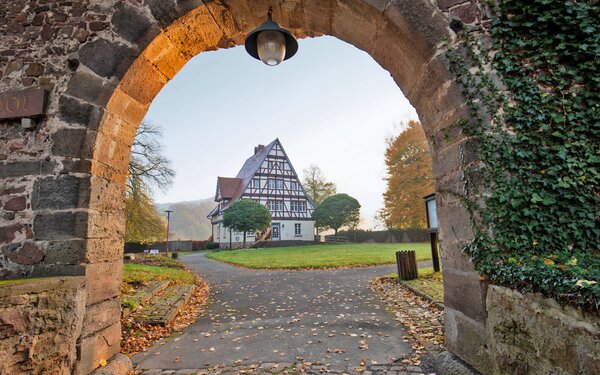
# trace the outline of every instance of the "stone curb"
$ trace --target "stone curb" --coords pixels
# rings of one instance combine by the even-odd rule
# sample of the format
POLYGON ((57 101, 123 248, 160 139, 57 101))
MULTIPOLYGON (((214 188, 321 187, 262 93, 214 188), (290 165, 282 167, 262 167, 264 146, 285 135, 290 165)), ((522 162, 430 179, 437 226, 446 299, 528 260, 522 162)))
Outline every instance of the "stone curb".
POLYGON ((443 303, 438 302, 434 301, 432 297, 423 292, 404 282, 402 281, 404 280, 399 280, 399 283, 404 287, 405 287, 418 296, 427 300, 433 304, 438 310, 443 311, 444 311, 445 307, 443 303))
POLYGON ((106 366, 99 368, 89 375, 126 375, 133 371, 133 367, 130 358, 123 354, 119 353, 112 358, 106 366))
POLYGON ((435 361, 435 369, 439 375, 482 375, 478 371, 474 369, 463 361, 458 357, 448 351, 444 351, 438 355, 435 361))
POLYGON ((175 286, 167 289, 167 291, 172 288, 174 290, 174 294, 168 298, 162 299, 151 305, 146 309, 142 310, 142 321, 147 324, 164 325, 162 326, 169 324, 176 316, 182 306, 184 306, 191 297, 195 289, 195 285, 184 285, 182 286, 175 286))
MULTIPOLYGON (((142 288, 136 293, 130 296, 131 299, 137 300, 139 304, 144 304, 151 300, 154 296, 169 286, 169 281, 155 281, 142 288)), ((124 308, 122 314, 123 318, 129 316, 134 310, 128 308, 124 308)))

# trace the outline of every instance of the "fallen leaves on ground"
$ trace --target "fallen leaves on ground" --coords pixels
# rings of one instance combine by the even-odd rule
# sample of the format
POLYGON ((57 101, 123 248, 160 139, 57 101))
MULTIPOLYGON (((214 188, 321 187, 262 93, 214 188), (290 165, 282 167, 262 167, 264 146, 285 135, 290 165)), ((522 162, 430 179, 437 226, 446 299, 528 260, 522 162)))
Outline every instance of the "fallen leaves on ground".
POLYGON ((395 279, 385 278, 378 278, 372 282, 371 287, 380 297, 380 298, 394 314, 395 319, 405 326, 408 335, 403 336, 404 342, 410 342, 413 350, 413 354, 401 360, 402 364, 420 366, 421 364, 421 357, 425 355, 437 353, 445 350, 444 341, 445 343, 443 320, 443 311, 439 310, 432 302, 418 296, 400 284, 395 279))
POLYGON ((187 304, 182 308, 173 322, 166 326, 159 326, 143 324, 136 320, 136 314, 133 313, 127 317, 121 317, 122 334, 121 351, 131 357, 137 353, 145 351, 157 341, 162 338, 169 336, 176 332, 179 332, 197 320, 204 310, 204 306, 209 296, 209 285, 201 278, 196 276, 196 288, 187 304))

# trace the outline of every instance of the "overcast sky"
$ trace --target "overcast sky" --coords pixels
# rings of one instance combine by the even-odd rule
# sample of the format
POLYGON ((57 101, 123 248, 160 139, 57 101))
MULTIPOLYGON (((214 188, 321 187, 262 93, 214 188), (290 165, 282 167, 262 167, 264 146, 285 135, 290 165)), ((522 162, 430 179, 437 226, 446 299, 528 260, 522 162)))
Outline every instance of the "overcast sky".
POLYGON ((157 192, 154 199, 160 203, 195 200, 214 196, 217 176, 234 177, 257 144, 267 144, 278 137, 301 178, 303 169, 313 162, 322 169, 327 179, 336 183, 339 191, 355 197, 362 204, 361 215, 372 224, 377 210, 383 206, 382 194, 385 190, 385 173, 384 154, 386 137, 399 133, 401 124, 419 118, 387 71, 381 68, 369 55, 346 43, 332 37, 300 40, 298 55, 276 67, 269 67, 247 55, 243 47, 203 53, 192 59, 156 97, 145 119, 160 125, 164 132, 163 142, 167 156, 172 162, 177 174, 174 185, 165 193, 157 192))

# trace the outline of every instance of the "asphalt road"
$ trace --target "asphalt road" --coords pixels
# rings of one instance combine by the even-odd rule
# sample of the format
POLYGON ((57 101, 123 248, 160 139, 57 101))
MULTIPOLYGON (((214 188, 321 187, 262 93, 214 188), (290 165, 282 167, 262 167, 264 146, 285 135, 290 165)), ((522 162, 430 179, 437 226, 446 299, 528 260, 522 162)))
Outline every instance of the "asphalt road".
POLYGON ((242 269, 208 259, 202 254, 193 254, 182 258, 193 270, 204 277, 211 286, 211 299, 205 315, 178 335, 159 342, 146 352, 135 356, 132 361, 142 369, 201 369, 219 365, 229 366, 243 364, 270 363, 318 362, 330 364, 332 368, 349 369, 359 366, 362 358, 370 365, 390 363, 411 352, 410 344, 403 341, 404 328, 396 322, 368 286, 370 278, 394 272, 395 266, 388 266, 334 270, 288 271, 259 271, 242 269))

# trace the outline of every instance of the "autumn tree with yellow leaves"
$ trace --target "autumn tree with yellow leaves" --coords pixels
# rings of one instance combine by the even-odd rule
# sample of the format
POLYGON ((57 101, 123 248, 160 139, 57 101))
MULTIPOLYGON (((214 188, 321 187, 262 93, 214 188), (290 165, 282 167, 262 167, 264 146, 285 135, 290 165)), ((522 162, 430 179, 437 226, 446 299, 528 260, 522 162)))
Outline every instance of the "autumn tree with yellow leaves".
POLYGON ((379 211, 378 217, 388 229, 416 228, 423 228, 427 225, 423 197, 434 192, 434 183, 432 173, 432 162, 429 152, 429 148, 421 125, 418 121, 410 120, 407 128, 398 135, 387 140, 387 148, 385 154, 385 159, 387 170, 387 188, 384 194, 384 208, 379 211))

